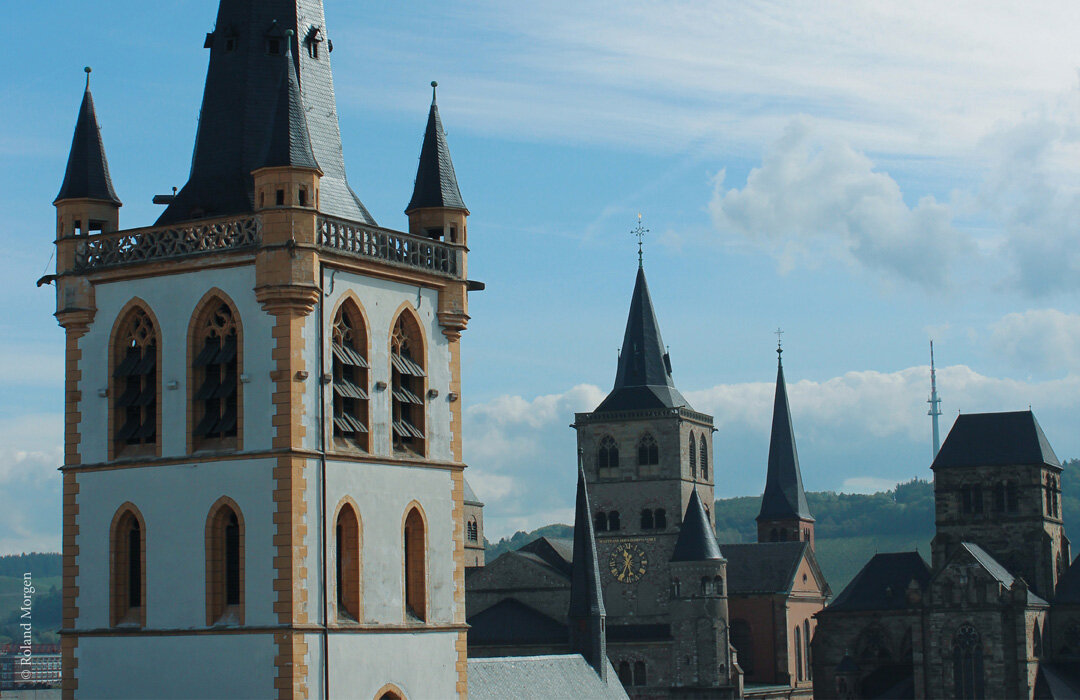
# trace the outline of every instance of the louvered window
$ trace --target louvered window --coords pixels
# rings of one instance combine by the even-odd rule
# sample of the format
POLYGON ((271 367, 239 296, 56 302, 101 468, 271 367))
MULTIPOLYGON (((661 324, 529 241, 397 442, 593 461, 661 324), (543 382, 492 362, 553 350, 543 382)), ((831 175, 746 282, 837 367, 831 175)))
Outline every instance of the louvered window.
POLYGON ((401 314, 395 326, 391 340, 391 386, 393 443, 395 450, 410 451, 423 457, 425 450, 425 416, 426 412, 424 383, 426 375, 423 366, 424 349, 419 330, 414 319, 409 314, 401 314))
POLYGON ((157 335, 152 321, 144 310, 136 308, 129 315, 120 334, 120 344, 116 350, 117 363, 113 373, 115 391, 114 396, 114 437, 118 453, 128 446, 151 445, 157 443, 157 335))
POLYGON ((234 447, 238 429, 239 351, 237 325, 231 307, 223 302, 218 301, 211 304, 205 317, 200 322, 192 373, 194 390, 192 397, 194 422, 193 433, 197 447, 215 446, 223 447, 220 441, 230 441, 234 447))
POLYGON ((367 337, 360 315, 353 309, 347 308, 348 302, 337 312, 332 329, 333 380, 333 431, 335 440, 340 446, 341 442, 368 450, 368 410, 368 381, 369 365, 365 357, 367 350, 367 337))

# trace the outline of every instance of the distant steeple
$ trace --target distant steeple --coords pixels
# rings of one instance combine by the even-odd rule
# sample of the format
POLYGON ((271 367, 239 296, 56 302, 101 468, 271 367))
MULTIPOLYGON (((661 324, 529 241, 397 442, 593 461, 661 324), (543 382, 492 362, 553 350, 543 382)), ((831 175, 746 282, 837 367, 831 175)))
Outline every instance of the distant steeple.
POLYGON ((715 534, 707 514, 695 488, 691 493, 675 547, 671 558, 672 562, 715 560, 723 559, 715 534))
POLYGON ((579 450, 578 475, 574 531, 573 560, 571 578, 570 602, 568 612, 571 653, 580 653, 606 682, 608 674, 608 663, 606 651, 605 609, 603 599, 594 532, 581 452, 579 450))
POLYGON ((811 533, 813 520, 804 492, 782 365, 782 348, 778 345, 778 370, 776 384, 772 427, 766 484, 757 521, 759 525, 759 540, 773 539, 813 539, 804 536, 806 527, 799 527, 800 523, 808 525, 811 533), (777 538, 771 536, 763 537, 765 529, 763 525, 776 525, 779 529, 777 538))
POLYGON ((467 210, 462 199, 438 109, 435 92, 438 82, 432 81, 432 99, 415 181, 413 194, 405 213, 422 208, 435 208, 467 210))
POLYGON ((71 199, 88 199, 109 202, 120 207, 121 203, 114 190, 109 171, 102 139, 89 84, 91 69, 86 67, 86 85, 72 141, 63 182, 54 202, 71 199))
POLYGON ((617 411, 690 406, 686 400, 675 387, 672 376, 669 356, 663 343, 647 284, 643 267, 639 265, 613 389, 595 411, 617 411))
POLYGON ((281 72, 277 103, 269 136, 266 154, 260 167, 294 167, 320 170, 312 149, 307 121, 294 66, 291 49, 292 31, 287 31, 286 36, 286 51, 280 63, 281 72))
POLYGON ((249 213, 255 210, 253 171, 264 165, 276 114, 282 76, 281 61, 289 43, 314 158, 321 170, 319 212, 371 225, 375 221, 347 184, 322 0, 220 0, 214 32, 207 34, 205 46, 211 51, 189 179, 159 218, 158 225, 191 219, 249 213))

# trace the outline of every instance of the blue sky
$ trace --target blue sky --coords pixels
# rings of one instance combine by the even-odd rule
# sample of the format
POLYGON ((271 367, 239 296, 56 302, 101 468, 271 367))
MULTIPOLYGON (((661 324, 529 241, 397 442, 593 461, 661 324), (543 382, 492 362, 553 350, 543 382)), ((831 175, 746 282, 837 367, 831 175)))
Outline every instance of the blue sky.
MULTIPOLYGON (((439 104, 470 219, 470 273, 489 287, 472 297, 463 355, 467 474, 486 507, 489 537, 570 517, 573 488, 572 412, 592 409, 610 387, 637 261, 632 229, 640 211, 648 228, 645 268, 679 387, 697 409, 715 414, 717 494, 759 494, 763 484, 775 364, 773 329, 784 327, 785 362, 805 483, 810 490, 870 490, 929 473, 928 339, 936 341, 945 431, 956 413, 1033 408, 1060 457, 1080 456, 1075 422, 1080 404, 1080 119, 1080 8, 1073 3, 939 3, 627 2, 493 2, 361 3, 324 0, 349 181, 381 225, 403 228, 433 79, 440 81, 439 104)), ((59 548, 62 333, 52 318, 53 293, 32 283, 51 266, 54 197, 62 176, 87 64, 94 67, 92 86, 125 228, 151 224, 160 210, 150 198, 185 182, 208 57, 201 44, 217 13, 215 1, 85 3, 65 0, 27 5, 24 24, 39 28, 40 50, 7 41, 0 56, 13 69, 0 87, 0 192, 4 309, 0 332, 0 551, 59 548)))

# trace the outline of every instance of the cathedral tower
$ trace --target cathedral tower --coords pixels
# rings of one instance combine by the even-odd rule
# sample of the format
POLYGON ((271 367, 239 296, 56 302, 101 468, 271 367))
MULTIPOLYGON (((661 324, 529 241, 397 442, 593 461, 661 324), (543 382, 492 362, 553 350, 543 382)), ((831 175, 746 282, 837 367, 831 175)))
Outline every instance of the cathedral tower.
POLYGON ((778 365, 766 484, 757 521, 759 542, 796 541, 808 541, 813 548, 814 542, 814 520, 808 506, 803 486, 782 364, 782 349, 777 346, 778 365))
MULTIPOLYGON (((167 693, 192 697, 445 697, 465 693, 463 469, 461 448, 459 340, 468 320, 464 208, 449 207, 461 237, 418 235, 378 227, 346 181, 330 67, 330 45, 321 0, 221 0, 215 28, 205 39, 210 58, 190 176, 154 226, 122 231, 89 89, 85 94, 57 207, 57 318, 66 331, 63 666, 65 696, 152 697, 167 693)), ((457 192, 456 178, 439 166, 437 188, 457 192)), ((438 157, 450 158, 436 114, 438 157)), ((432 186, 418 174, 417 191, 432 186)))
POLYGON ((576 414, 575 426, 591 500, 608 630, 608 654, 631 696, 671 687, 675 682, 669 637, 672 622, 670 564, 682 524, 681 519, 695 490, 706 505, 713 502, 712 417, 693 410, 673 382, 670 360, 662 340, 643 268, 639 264, 613 389, 593 412, 576 414))

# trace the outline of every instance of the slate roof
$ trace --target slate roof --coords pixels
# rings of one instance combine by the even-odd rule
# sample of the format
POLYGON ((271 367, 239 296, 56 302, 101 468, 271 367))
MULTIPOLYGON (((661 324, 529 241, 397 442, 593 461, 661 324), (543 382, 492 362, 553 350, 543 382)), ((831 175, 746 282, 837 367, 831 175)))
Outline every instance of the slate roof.
POLYGON ((1059 468, 1061 464, 1031 411, 963 414, 958 417, 932 465, 932 469, 977 466, 999 466, 1044 464, 1059 468))
POLYGON ((540 537, 524 545, 517 550, 520 553, 527 553, 537 556, 553 568, 562 573, 568 578, 571 576, 573 560, 574 544, 573 539, 540 537))
POLYGON ((438 83, 432 82, 433 94, 415 181, 413 195, 406 209, 406 213, 418 208, 442 208, 468 210, 462 200, 435 97, 435 89, 438 83))
POLYGON ((1054 603, 1076 604, 1080 604, 1080 554, 1073 561, 1063 576, 1060 578, 1054 599, 1054 603))
POLYGON ((766 484, 757 521, 795 518, 813 521, 807 502, 803 486, 782 364, 778 359, 778 368, 775 391, 773 416, 766 484))
POLYGON ((206 37, 210 56, 190 173, 187 182, 159 218, 158 226, 190 219, 248 213, 254 210, 252 171, 262 165, 268 150, 281 79, 280 56, 268 53, 268 41, 273 38, 283 41, 287 30, 295 31, 291 46, 314 158, 323 173, 320 184, 319 212, 368 224, 376 223, 347 184, 327 42, 319 42, 316 58, 309 39, 325 36, 326 28, 322 0, 220 0, 215 30, 206 37))
POLYGON ((925 590, 931 576, 930 568, 917 552, 877 553, 860 571, 828 607, 826 611, 841 610, 852 611, 901 609, 907 607, 906 589, 913 579, 925 590))
POLYGON ((592 519, 582 459, 579 451, 578 478, 574 530, 573 559, 568 617, 572 620, 605 614, 592 519))
POLYGON ((464 479, 464 490, 463 499, 464 503, 483 506, 484 505, 478 498, 469 483, 467 479, 464 479))
POLYGON ((280 63, 280 77, 278 89, 278 99, 269 136, 267 152, 260 167, 294 167, 320 170, 311 145, 305 112, 294 67, 291 51, 291 42, 287 42, 286 52, 280 63))
POLYGON ((643 267, 639 266, 638 270, 613 389, 594 412, 655 409, 683 406, 690 408, 689 404, 674 385, 670 368, 670 360, 665 349, 647 285, 643 267))
POLYGON ((468 695, 475 700, 532 700, 536 698, 568 699, 572 698, 623 699, 628 698, 608 660, 608 680, 606 684, 580 654, 569 655, 475 658, 468 660, 468 695))
POLYGON ((568 638, 568 630, 566 625, 513 598, 505 598, 492 606, 468 618, 468 642, 470 646, 503 645, 566 645, 568 638))
POLYGON ((66 199, 93 199, 121 204, 116 194, 112 184, 100 130, 89 85, 89 69, 87 69, 87 82, 79 112, 70 150, 63 182, 54 202, 66 199))
MULTIPOLYGON (((961 547, 969 552, 986 572, 1006 588, 1011 587, 1015 580, 1014 575, 998 562, 987 552, 978 545, 970 542, 961 542, 961 547)), ((1027 602, 1031 604, 1046 604, 1046 601, 1034 593, 1029 588, 1027 602)))
POLYGON ((688 561, 719 560, 723 559, 714 531, 695 488, 691 493, 677 540, 670 561, 675 562, 688 561))
MULTIPOLYGON (((786 593, 792 590, 797 569, 804 555, 810 555, 809 543, 801 541, 783 542, 724 544, 723 549, 727 561, 728 595, 759 593, 786 593)), ((825 589, 828 595, 827 583, 825 589)))

